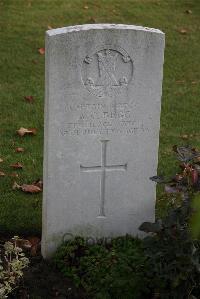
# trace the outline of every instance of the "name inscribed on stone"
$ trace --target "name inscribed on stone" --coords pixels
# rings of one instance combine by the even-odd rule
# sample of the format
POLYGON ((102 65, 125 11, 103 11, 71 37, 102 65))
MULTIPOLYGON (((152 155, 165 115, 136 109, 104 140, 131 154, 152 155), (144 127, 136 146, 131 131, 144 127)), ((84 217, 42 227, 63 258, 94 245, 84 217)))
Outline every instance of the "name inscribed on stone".
POLYGON ((110 104, 106 103, 78 103, 74 104, 68 105, 64 108, 66 113, 70 113, 70 117, 73 121, 66 123, 63 128, 59 129, 62 136, 89 135, 99 135, 122 134, 126 135, 131 134, 135 134, 139 131, 145 132, 149 130, 144 126, 143 122, 136 121, 136 119, 133 115, 133 104, 127 103, 110 104))

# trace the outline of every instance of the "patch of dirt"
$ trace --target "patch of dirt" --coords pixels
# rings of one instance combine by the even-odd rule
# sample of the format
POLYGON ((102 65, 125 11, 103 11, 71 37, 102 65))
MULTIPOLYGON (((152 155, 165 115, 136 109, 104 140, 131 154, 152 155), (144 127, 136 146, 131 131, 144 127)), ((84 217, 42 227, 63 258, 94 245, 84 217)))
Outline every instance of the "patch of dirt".
POLYGON ((31 257, 29 266, 24 272, 24 276, 19 288, 15 292, 15 293, 9 296, 9 299, 53 299, 51 298, 58 299, 88 299, 84 293, 84 291, 80 289, 76 289, 70 280, 64 277, 60 271, 56 269, 54 265, 51 262, 45 261, 41 256, 31 257))

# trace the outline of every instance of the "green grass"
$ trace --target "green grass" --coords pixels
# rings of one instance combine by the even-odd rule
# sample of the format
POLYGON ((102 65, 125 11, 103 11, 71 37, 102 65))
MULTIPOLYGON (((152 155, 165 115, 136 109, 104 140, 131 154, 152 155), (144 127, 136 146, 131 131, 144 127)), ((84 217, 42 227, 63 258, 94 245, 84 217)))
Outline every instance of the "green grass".
MULTIPOLYGON (((5 161, 0 164, 0 170, 9 173, 13 172, 9 165, 18 161, 24 163, 24 169, 15 171, 19 173, 18 183, 30 183, 38 178, 42 178, 43 120, 44 78, 44 55, 38 54, 38 48, 44 47, 44 35, 49 26, 54 28, 77 24, 96 22, 137 24, 162 29, 166 34, 166 43, 164 73, 159 158, 159 170, 164 169, 166 173, 171 173, 175 167, 174 160, 171 154, 171 145, 184 143, 179 136, 183 134, 197 134, 187 140, 195 146, 200 146, 199 88, 200 82, 200 2, 196 0, 94 0, 87 1, 71 0, 0 0, 0 101, 1 105, 0 114, 0 157, 5 161), (16 135, 16 130, 22 127, 34 127, 38 129, 37 135, 21 138, 16 135), (33 104, 26 103, 23 97, 27 95, 32 95, 36 99, 33 104), (25 147, 25 152, 20 154, 13 151, 18 146, 25 147), (186 34, 178 33, 183 28, 187 30, 186 34), (192 10, 192 14, 185 13, 186 10, 192 10)), ((0 231, 16 233, 39 233, 41 229, 41 210, 42 194, 30 195, 12 189, 14 178, 8 176, 0 178, 0 231)), ((158 209, 162 210, 164 204, 158 202, 158 209)))

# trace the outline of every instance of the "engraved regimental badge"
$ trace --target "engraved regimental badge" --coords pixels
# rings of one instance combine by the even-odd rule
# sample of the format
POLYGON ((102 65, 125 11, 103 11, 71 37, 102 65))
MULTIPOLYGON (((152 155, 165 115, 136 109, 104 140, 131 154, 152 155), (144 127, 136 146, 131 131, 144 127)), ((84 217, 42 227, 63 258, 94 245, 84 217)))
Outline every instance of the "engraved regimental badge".
POLYGON ((116 95, 120 93, 125 89, 131 81, 133 77, 133 62, 131 58, 128 54, 124 49, 118 47, 104 46, 98 50, 94 53, 86 56, 83 62, 82 69, 82 80, 85 87, 88 91, 98 97, 103 97, 107 96, 111 97, 116 95))

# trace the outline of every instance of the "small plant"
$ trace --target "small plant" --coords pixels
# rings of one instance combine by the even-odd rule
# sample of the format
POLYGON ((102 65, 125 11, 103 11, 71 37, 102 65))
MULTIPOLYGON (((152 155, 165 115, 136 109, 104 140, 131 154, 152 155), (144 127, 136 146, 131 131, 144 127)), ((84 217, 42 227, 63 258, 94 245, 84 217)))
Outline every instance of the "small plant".
POLYGON ((17 244, 18 237, 15 236, 12 240, 12 242, 9 241, 4 244, 0 250, 0 298, 2 299, 7 298, 10 293, 15 289, 17 284, 19 280, 23 275, 23 269, 28 266, 29 262, 28 258, 26 258, 21 248, 18 247, 17 244))
POLYGON ((180 171, 173 176, 169 178, 166 178, 162 176, 154 176, 150 178, 151 180, 161 184, 165 184, 165 191, 168 193, 179 193, 179 192, 192 194, 195 192, 200 191, 200 152, 196 150, 196 149, 189 146, 185 147, 181 146, 179 147, 174 145, 173 150, 176 154, 178 160, 181 162, 179 166, 180 166, 180 171))
POLYGON ((141 240, 132 237, 127 235, 127 236, 116 238, 109 243, 103 243, 88 245, 83 238, 77 237, 72 240, 65 243, 59 248, 55 256, 54 260, 59 269, 67 276, 72 278, 76 285, 84 288, 87 292, 90 298, 108 299, 117 298, 125 299, 140 298, 150 298, 150 290, 148 280, 148 272, 151 270, 148 266, 147 259, 143 252, 141 240))

